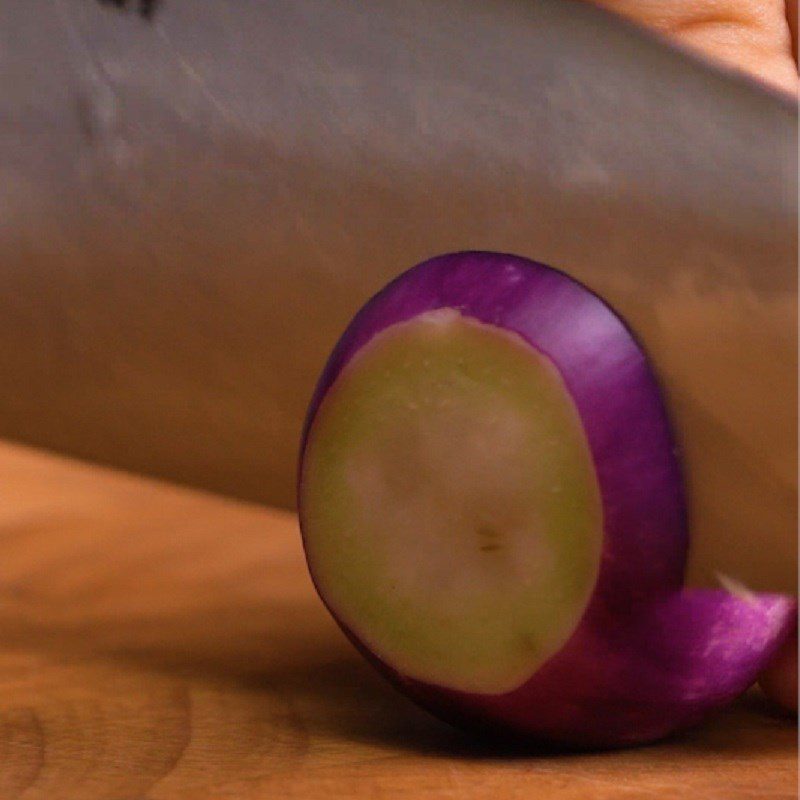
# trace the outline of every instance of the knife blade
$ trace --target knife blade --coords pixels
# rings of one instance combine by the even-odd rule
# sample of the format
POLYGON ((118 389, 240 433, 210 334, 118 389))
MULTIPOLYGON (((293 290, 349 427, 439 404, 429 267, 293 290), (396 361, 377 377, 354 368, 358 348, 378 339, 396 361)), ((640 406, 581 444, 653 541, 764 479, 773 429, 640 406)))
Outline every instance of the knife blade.
POLYGON ((792 588, 796 584, 797 470, 797 109, 791 102, 675 51, 597 9, 563 0, 440 2, 286 0, 225 2, 162 1, 148 18, 85 0, 30 0, 0 7, 0 436, 262 502, 292 505, 297 436, 314 379, 349 316, 388 279, 420 260, 448 250, 485 249, 515 252, 559 267, 590 285, 624 314, 654 359, 666 389, 687 469, 694 540, 692 577, 710 583, 716 568, 758 588, 792 588))

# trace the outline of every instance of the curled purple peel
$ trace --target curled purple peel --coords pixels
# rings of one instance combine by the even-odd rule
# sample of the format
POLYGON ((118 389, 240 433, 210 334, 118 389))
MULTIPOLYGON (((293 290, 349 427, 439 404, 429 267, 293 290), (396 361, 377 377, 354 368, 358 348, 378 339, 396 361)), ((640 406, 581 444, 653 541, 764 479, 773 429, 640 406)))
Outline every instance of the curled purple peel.
MULTIPOLYGON (((374 297, 353 320, 333 352, 313 396, 303 436, 303 456, 318 409, 343 370, 367 343, 387 328, 437 309, 452 308, 464 316, 518 335, 555 366, 577 410, 590 451, 602 502, 602 549, 596 583, 581 618, 563 646, 514 689, 500 693, 465 692, 410 677, 376 654, 341 618, 319 580, 309 552, 309 567, 321 596, 347 635, 386 676, 420 704, 450 722, 570 745, 615 746, 650 741, 692 723, 748 688, 796 623, 796 604, 789 599, 771 596, 742 597, 724 592, 684 591, 682 586, 688 540, 682 478, 676 448, 658 384, 644 353, 625 324, 600 298, 566 275, 538 263, 510 255, 470 252, 437 257, 408 271, 374 297)), ((305 473, 301 456, 299 504, 307 551, 308 545, 302 486, 305 473)))

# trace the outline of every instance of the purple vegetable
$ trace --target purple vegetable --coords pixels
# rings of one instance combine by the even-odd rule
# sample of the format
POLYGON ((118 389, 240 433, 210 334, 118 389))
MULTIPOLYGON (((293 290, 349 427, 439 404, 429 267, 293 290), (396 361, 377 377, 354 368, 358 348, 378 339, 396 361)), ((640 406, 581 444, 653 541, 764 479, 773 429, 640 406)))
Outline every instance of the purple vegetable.
POLYGON ((356 316, 334 350, 312 398, 304 433, 299 486, 300 519, 310 572, 321 597, 348 637, 400 689, 439 717, 463 726, 574 746, 616 746, 653 740, 692 723, 745 690, 792 631, 797 606, 787 597, 682 589, 687 543, 685 502, 679 460, 657 381, 639 345, 621 319, 592 292, 560 272, 517 256, 471 252, 436 257, 405 273, 376 295, 356 316))

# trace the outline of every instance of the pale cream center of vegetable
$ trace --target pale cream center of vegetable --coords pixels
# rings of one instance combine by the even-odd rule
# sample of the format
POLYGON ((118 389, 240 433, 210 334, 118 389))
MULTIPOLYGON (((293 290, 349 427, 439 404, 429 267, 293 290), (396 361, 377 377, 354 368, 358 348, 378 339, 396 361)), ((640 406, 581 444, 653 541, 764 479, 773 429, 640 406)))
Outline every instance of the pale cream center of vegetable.
POLYGON ((577 410, 555 366, 519 337, 443 308, 386 329, 362 349, 343 371, 318 409, 305 454, 301 499, 304 535, 311 569, 322 594, 339 619, 384 661, 410 677, 465 691, 500 693, 517 687, 566 641, 584 611, 597 576, 602 538, 601 504, 593 462, 577 410))

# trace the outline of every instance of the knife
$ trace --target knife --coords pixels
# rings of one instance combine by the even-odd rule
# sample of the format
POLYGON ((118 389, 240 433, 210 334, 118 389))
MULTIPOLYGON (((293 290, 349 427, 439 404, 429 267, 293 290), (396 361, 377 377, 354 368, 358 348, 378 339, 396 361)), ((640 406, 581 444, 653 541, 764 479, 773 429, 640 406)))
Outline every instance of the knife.
POLYGON ((564 0, 376 1, 289 0, 222 2, 170 0, 142 5, 63 0, 0 5, 0 436, 255 501, 291 506, 297 444, 304 408, 328 351, 353 312, 387 280, 424 258, 450 250, 485 249, 518 253, 561 268, 599 292, 624 315, 649 351, 665 386, 686 466, 694 540, 691 579, 713 583, 716 569, 757 589, 795 589, 797 509, 797 108, 791 101, 676 51, 600 10, 564 0))

